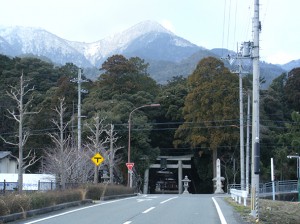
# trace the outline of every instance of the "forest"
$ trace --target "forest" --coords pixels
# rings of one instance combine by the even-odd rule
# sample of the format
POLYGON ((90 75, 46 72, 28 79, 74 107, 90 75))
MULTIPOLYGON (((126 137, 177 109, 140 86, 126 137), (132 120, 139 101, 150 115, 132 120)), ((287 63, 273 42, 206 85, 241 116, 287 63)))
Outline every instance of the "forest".
MULTIPOLYGON (((91 163, 90 158, 98 151, 106 159, 100 169, 100 173, 106 171, 111 175, 111 182, 127 184, 127 167, 128 121, 130 112, 143 105, 160 104, 160 107, 144 108, 135 111, 131 119, 131 159, 135 164, 135 173, 142 179, 144 171, 160 155, 178 155, 193 154, 193 161, 198 176, 202 183, 202 192, 209 192, 212 186, 213 170, 213 160, 220 157, 223 174, 226 178, 226 183, 239 183, 239 87, 238 76, 230 72, 221 60, 211 57, 204 58, 198 63, 192 74, 185 78, 177 74, 166 84, 159 84, 148 74, 148 65, 143 59, 136 57, 127 58, 121 55, 112 55, 99 67, 99 77, 96 81, 87 80, 83 69, 81 87, 85 90, 81 94, 81 129, 82 137, 81 150, 77 149, 78 84, 71 81, 77 78, 79 68, 73 64, 57 65, 32 57, 19 57, 11 58, 0 54, 0 151, 10 151, 18 159, 21 146, 24 154, 22 168, 25 173, 54 173, 63 185, 68 182, 99 182, 99 170, 91 163)), ((278 76, 266 90, 260 90, 261 169, 260 182, 270 182, 270 158, 274 158, 275 180, 297 179, 296 160, 288 159, 288 155, 300 155, 300 67, 278 76)), ((247 112, 247 96, 252 91, 252 74, 243 76, 244 112, 247 112)), ((244 113, 244 126, 246 131, 246 113, 244 113)))

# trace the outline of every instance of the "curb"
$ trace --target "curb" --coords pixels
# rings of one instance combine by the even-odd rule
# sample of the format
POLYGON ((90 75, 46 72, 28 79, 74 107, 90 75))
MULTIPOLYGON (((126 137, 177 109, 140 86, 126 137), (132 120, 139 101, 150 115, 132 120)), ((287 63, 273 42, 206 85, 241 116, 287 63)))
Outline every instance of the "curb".
POLYGON ((118 195, 104 196, 100 198, 100 201, 105 201, 109 200, 118 199, 130 197, 134 197, 138 195, 137 193, 133 194, 130 194, 118 195))
POLYGON ((39 215, 55 211, 60 210, 67 208, 93 203, 93 200, 89 199, 87 199, 85 200, 72 202, 66 203, 61 204, 44 208, 27 211, 19 213, 16 213, 4 216, 0 216, 0 223, 4 223, 16 221, 22 219, 23 219, 37 215, 39 215))

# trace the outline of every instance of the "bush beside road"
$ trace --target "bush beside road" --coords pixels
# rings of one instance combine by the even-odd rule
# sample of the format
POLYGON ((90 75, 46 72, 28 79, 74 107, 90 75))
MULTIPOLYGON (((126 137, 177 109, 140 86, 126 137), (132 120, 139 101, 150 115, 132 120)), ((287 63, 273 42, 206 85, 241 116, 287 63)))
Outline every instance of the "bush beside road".
MULTIPOLYGON (((298 202, 280 201, 276 201, 264 199, 259 199, 259 224, 291 224, 300 223, 300 203, 298 202)), ((251 212, 250 201, 247 202, 247 206, 243 206, 243 204, 238 204, 230 198, 225 198, 226 201, 240 214, 244 221, 250 224, 257 222, 250 214, 251 212)))
POLYGON ((99 184, 95 185, 89 185, 83 186, 77 189, 69 189, 61 191, 53 191, 41 192, 25 193, 20 195, 15 193, 10 193, 0 196, 0 223, 3 223, 13 221, 24 218, 70 207, 77 206, 93 202, 93 200, 104 200, 108 198, 128 197, 133 195, 133 189, 120 185, 116 185, 99 184))

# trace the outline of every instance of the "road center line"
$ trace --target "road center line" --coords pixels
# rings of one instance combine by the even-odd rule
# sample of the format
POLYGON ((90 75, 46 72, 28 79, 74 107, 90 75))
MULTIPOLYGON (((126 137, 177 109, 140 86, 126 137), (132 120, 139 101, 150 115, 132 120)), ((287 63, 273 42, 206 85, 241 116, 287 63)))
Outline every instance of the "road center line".
POLYGON ((178 198, 178 195, 177 197, 173 197, 159 203, 162 204, 163 204, 171 200, 178 198))
POLYGON ((220 208, 218 203, 217 202, 213 196, 212 199, 214 203, 218 213, 221 223, 222 224, 227 224, 226 220, 220 208))
POLYGON ((149 212, 155 208, 156 207, 152 207, 142 212, 144 214, 148 213, 149 212))

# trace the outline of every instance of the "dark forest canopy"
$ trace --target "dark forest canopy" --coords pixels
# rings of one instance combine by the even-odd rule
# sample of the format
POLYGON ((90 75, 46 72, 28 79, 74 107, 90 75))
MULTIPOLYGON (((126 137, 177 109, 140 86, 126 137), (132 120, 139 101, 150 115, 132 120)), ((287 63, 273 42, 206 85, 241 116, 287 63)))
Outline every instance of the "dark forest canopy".
MULTIPOLYGON (((83 83, 81 87, 89 91, 82 95, 82 110, 83 122, 89 123, 96 114, 100 114, 108 124, 113 123, 116 131, 120 136, 118 143, 124 149, 119 151, 124 163, 127 159, 128 125, 129 112, 142 105, 154 103, 161 103, 161 108, 146 108, 136 111, 132 119, 133 123, 132 136, 132 158, 136 164, 137 171, 142 175, 144 170, 159 155, 172 155, 193 154, 199 179, 212 179, 212 166, 207 166, 212 160, 212 152, 218 152, 217 155, 225 165, 229 184, 233 182, 232 163, 232 157, 239 161, 239 130, 233 127, 238 125, 239 118, 238 103, 238 78, 225 67, 222 61, 215 58, 205 58, 200 61, 194 71, 187 79, 176 75, 164 85, 159 84, 148 75, 148 64, 142 59, 137 57, 127 58, 121 55, 113 55, 106 60, 99 69, 102 74, 97 80, 83 83)), ((25 147, 26 150, 34 150, 41 157, 46 149, 50 151, 52 144, 47 133, 57 131, 51 120, 56 116, 53 110, 58 104, 60 98, 64 97, 66 106, 65 121, 70 123, 64 132, 74 138, 73 145, 76 138, 77 125, 76 121, 77 109, 77 84, 69 81, 77 77, 78 67, 71 63, 59 66, 34 58, 10 58, 0 54, 0 134, 4 139, 14 140, 17 129, 16 122, 7 117, 7 109, 18 111, 13 100, 8 97, 7 92, 13 87, 17 86, 22 72, 28 81, 29 87, 34 87, 33 100, 29 108, 33 111, 40 111, 37 115, 28 117, 25 122, 27 129, 31 134, 25 147)), ((286 155, 296 153, 300 154, 299 141, 300 132, 299 105, 300 68, 296 68, 288 73, 284 73, 273 81, 267 90, 261 90, 261 130, 262 134, 261 147, 262 181, 269 181, 270 158, 274 157, 276 164, 276 175, 278 179, 296 179, 295 161, 287 160, 286 155), (289 172, 283 171, 290 167, 289 172)), ((11 151, 17 156, 17 148, 4 142, 0 138, 0 151, 11 151)), ((83 142, 87 140, 88 130, 83 126, 83 142)), ((37 172, 41 169, 40 163, 31 168, 31 172, 37 172)), ((243 83, 252 83, 246 76, 243 83)), ((245 109, 247 103, 244 96, 245 109)))

